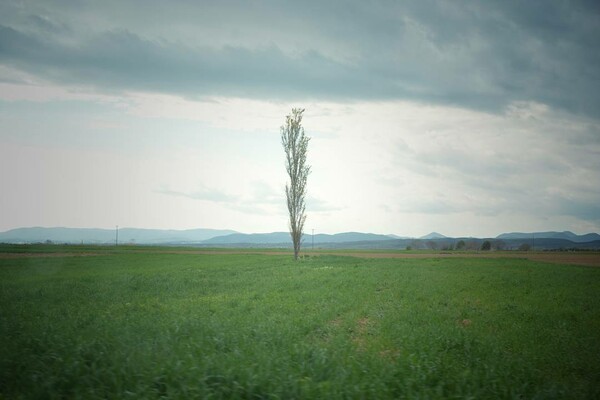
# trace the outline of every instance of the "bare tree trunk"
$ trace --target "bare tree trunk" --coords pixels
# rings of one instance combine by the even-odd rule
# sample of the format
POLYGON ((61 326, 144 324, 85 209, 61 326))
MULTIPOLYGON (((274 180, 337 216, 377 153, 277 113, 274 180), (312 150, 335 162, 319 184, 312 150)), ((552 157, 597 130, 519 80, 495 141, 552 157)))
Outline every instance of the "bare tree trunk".
POLYGON ((305 210, 305 201, 307 178, 310 172, 310 166, 306 165, 306 160, 309 138, 305 136, 304 129, 301 124, 304 109, 292 109, 292 114, 286 117, 286 125, 281 127, 281 138, 286 157, 286 170, 290 179, 289 185, 286 183, 286 192, 287 206, 290 218, 289 227, 294 249, 294 259, 297 260, 300 252, 304 224, 306 219, 305 210))

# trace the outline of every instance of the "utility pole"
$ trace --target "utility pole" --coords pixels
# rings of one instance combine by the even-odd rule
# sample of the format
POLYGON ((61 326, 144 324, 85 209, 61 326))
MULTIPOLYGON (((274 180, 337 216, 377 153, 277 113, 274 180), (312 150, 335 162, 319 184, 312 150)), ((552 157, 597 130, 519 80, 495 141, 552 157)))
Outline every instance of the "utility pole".
POLYGON ((118 225, 116 225, 116 235, 115 242, 115 246, 118 246, 118 225))

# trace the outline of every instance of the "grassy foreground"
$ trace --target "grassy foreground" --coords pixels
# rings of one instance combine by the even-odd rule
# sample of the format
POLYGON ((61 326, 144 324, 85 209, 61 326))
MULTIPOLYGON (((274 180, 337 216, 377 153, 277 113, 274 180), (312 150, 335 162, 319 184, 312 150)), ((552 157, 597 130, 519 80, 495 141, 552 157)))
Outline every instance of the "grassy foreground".
POLYGON ((599 398, 600 388, 600 269, 539 263, 516 259, 362 259, 338 256, 321 256, 294 263, 290 256, 217 254, 211 255, 124 253, 79 257, 0 258, 0 398, 397 398, 599 398))

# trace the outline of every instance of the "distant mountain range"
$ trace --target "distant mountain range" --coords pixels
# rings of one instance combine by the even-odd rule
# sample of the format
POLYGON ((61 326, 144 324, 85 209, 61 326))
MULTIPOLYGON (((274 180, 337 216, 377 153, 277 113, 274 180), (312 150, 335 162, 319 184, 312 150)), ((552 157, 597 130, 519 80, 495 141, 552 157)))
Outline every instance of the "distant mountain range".
MULTIPOLYGON (((209 245, 213 244, 217 245, 230 244, 281 244, 292 243, 289 232, 273 232, 275 233, 253 234, 234 233, 227 235, 215 237, 211 239, 206 240, 201 244, 209 245)), ((345 243, 369 241, 381 241, 394 240, 392 236, 367 233, 347 232, 330 235, 331 234, 318 234, 314 235, 314 243, 345 243)), ((305 234, 304 239, 305 244, 313 243, 313 235, 305 234)))
MULTIPOLYGON (((19 228, 0 233, 0 242, 11 243, 32 243, 49 241, 61 243, 112 244, 117 238, 117 229, 69 228, 53 228, 33 227, 31 228, 19 228)), ((218 236, 227 235, 236 232, 231 230, 198 229, 182 230, 169 230, 126 228, 118 228, 118 239, 120 243, 158 244, 171 243, 197 243, 218 236)))
POLYGON ((549 232, 521 233, 520 232, 508 233, 504 233, 497 236, 497 239, 533 239, 537 238, 542 239, 562 239, 571 241, 577 243, 591 242, 592 241, 600 240, 600 235, 596 233, 592 233, 581 235, 573 234, 575 233, 568 231, 558 232, 554 232, 549 232))
MULTIPOLYGON (((478 249, 485 240, 492 242, 494 248, 516 249, 524 244, 540 249, 578 248, 583 249, 600 249, 600 235, 593 233, 579 235, 566 231, 564 232, 504 233, 494 238, 451 238, 436 232, 417 238, 409 238, 392 235, 352 232, 333 234, 305 234, 303 238, 305 247, 315 246, 320 248, 403 249, 409 247, 415 249, 437 249, 452 248, 462 240, 469 249, 478 249)), ((118 232, 118 240, 120 244, 151 244, 211 247, 291 247, 291 241, 289 232, 257 233, 246 234, 230 230, 200 229, 180 230, 171 230, 120 228, 118 232)), ((0 243, 39 243, 49 241, 55 243, 84 244, 114 244, 117 238, 117 229, 59 228, 48 228, 35 227, 15 229, 0 233, 0 243)))

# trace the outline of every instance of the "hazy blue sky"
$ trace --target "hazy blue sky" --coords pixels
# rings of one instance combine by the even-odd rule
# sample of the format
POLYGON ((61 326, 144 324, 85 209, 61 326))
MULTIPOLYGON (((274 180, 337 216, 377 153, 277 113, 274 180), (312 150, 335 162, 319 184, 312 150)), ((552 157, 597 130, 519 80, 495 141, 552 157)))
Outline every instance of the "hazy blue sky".
POLYGON ((292 107, 306 107, 304 127, 311 138, 306 230, 320 232, 362 231, 420 236, 434 230, 447 235, 493 236, 506 231, 568 230, 580 233, 600 230, 600 2, 594 1, 220 1, 43 1, 0 1, 0 231, 26 226, 185 228, 225 228, 248 232, 285 231, 287 226, 284 192, 286 179, 279 130, 292 107))

